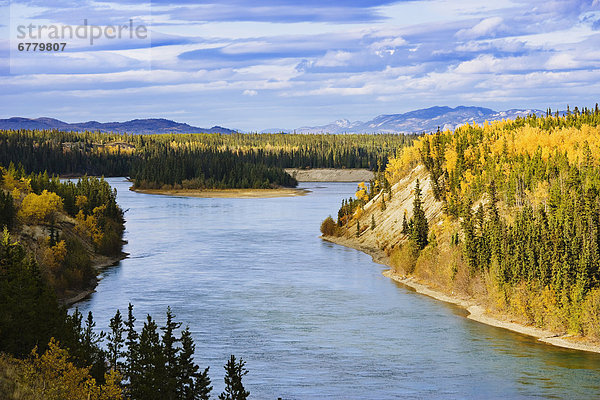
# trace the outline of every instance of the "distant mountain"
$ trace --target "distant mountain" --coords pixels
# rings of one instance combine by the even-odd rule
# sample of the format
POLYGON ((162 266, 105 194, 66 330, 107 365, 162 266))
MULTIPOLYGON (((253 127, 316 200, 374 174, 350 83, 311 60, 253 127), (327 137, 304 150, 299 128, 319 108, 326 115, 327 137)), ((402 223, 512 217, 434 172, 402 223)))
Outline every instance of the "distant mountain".
POLYGON ((380 115, 367 122, 356 121, 352 122, 346 119, 338 120, 327 125, 315 126, 306 126, 291 130, 268 130, 262 132, 283 132, 310 133, 329 133, 333 134, 346 133, 414 133, 435 131, 438 127, 442 130, 448 129, 452 130, 467 123, 473 123, 482 124, 486 121, 492 121, 504 119, 514 119, 519 116, 523 117, 529 114, 545 115, 545 111, 534 109, 514 109, 503 111, 496 111, 486 108, 461 106, 454 108, 437 106, 429 108, 416 110, 401 114, 380 115))
MULTIPOLYGON (((325 125, 315 126, 305 126, 294 129, 270 129, 264 130, 260 133, 328 133, 332 134, 347 133, 415 133, 436 131, 438 127, 442 130, 448 129, 452 130, 467 123, 473 123, 482 124, 486 121, 492 121, 504 119, 514 119, 519 116, 523 117, 529 114, 545 115, 545 111, 534 109, 512 109, 504 111, 495 111, 491 109, 479 107, 460 106, 455 108, 437 106, 398 114, 380 115, 367 122, 357 121, 352 122, 346 119, 341 119, 325 125)), ((102 123, 95 121, 76 123, 67 123, 53 118, 38 118, 34 119, 14 117, 6 119, 0 119, 0 129, 55 129, 63 131, 94 131, 137 134, 194 133, 218 133, 231 134, 237 131, 217 126, 210 128, 202 128, 165 119, 139 119, 123 122, 114 122, 102 123)))
POLYGON ((95 121, 91 121, 78 123, 68 123, 55 119, 42 117, 34 119, 15 117, 6 119, 0 119, 0 129, 30 129, 47 130, 56 129, 62 131, 93 131, 123 133, 136 134, 155 134, 178 133, 220 133, 229 134, 234 133, 237 131, 217 126, 210 128, 202 128, 165 119, 139 119, 123 122, 113 122, 103 123, 95 121))

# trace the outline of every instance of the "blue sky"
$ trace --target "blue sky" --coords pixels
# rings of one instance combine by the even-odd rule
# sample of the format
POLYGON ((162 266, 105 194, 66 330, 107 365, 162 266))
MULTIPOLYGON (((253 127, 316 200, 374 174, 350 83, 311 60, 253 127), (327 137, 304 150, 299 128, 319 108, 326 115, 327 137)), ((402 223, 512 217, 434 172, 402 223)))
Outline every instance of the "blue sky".
POLYGON ((271 0, 171 1, 165 0, 142 3, 133 0, 79 1, 56 0, 0 1, 0 61, 0 116, 52 117, 72 122, 87 120, 110 121, 162 117, 205 127, 219 125, 248 131, 322 124, 341 118, 366 121, 380 114, 398 113, 438 105, 476 105, 495 109, 588 106, 600 101, 600 0, 580 1, 474 0, 376 1, 279 1, 271 0), (99 39, 91 46, 87 40, 67 39, 67 51, 56 53, 17 52, 17 25, 82 25, 84 20, 99 27, 127 24, 130 20, 149 29, 148 38, 99 39))

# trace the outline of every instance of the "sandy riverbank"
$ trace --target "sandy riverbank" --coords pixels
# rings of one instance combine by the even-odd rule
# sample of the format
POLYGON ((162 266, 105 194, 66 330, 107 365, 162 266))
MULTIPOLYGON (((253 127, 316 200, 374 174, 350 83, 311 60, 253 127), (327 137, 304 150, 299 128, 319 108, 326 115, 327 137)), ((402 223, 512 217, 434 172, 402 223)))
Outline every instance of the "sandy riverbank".
MULTIPOLYGON (((484 308, 477 304, 471 299, 447 294, 432 288, 421 282, 417 282, 414 277, 408 277, 397 274, 391 269, 383 271, 383 275, 393 280, 413 289, 418 293, 449 303, 457 305, 465 309, 469 313, 468 318, 481 323, 513 331, 525 335, 534 337, 545 343, 560 347, 591 352, 600 353, 600 345, 596 343, 592 343, 584 341, 579 338, 566 335, 558 336, 553 332, 511 321, 502 316, 488 314, 484 308)), ((356 243, 352 239, 333 237, 322 237, 324 240, 361 251, 371 256, 375 262, 390 267, 390 260, 384 252, 378 249, 369 248, 356 243)))
POLYGON ((304 189, 285 188, 271 189, 249 189, 199 190, 192 189, 186 190, 177 190, 145 189, 136 189, 130 188, 130 190, 140 193, 156 195, 162 195, 184 197, 215 198, 238 198, 242 199, 261 198, 270 198, 285 197, 302 196, 307 194, 311 191, 304 189))
POLYGON ((285 171, 300 182, 355 182, 368 181, 373 179, 373 172, 366 169, 344 169, 322 168, 303 169, 293 168, 286 168, 285 171))

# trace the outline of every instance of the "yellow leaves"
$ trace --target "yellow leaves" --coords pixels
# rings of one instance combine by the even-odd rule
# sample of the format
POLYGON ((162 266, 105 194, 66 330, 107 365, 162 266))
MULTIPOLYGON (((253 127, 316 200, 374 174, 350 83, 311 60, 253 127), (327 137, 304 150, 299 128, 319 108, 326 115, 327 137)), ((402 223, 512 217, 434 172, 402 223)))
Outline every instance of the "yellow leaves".
POLYGON ((414 167, 419 162, 420 158, 419 148, 422 148, 422 139, 418 139, 412 146, 399 148, 397 157, 389 159, 386 169, 385 174, 388 181, 393 184, 400 180, 406 172, 414 167))
POLYGON ((357 207, 353 215, 354 219, 360 219, 363 214, 363 209, 361 207, 357 207))
POLYGON ((76 206, 80 209, 84 208, 87 205, 88 199, 87 197, 83 195, 80 195, 76 197, 76 206))
POLYGON ((3 188, 10 191, 17 191, 20 193, 24 193, 26 194, 32 192, 31 185, 31 180, 23 178, 19 179, 14 178, 10 173, 4 173, 2 177, 3 188))
POLYGON ((99 226, 97 215, 101 214, 99 212, 104 206, 94 208, 93 215, 86 216, 81 209, 76 216, 76 224, 75 229, 77 233, 88 238, 92 239, 92 240, 96 246, 99 246, 103 238, 103 234, 99 226))
POLYGON ((544 130, 538 127, 524 126, 512 131, 498 131, 500 134, 494 137, 489 137, 489 145, 490 149, 493 154, 501 154, 506 143, 509 153, 524 154, 534 155, 539 147, 542 152, 542 158, 545 160, 558 149, 560 152, 566 151, 570 162, 580 161, 583 160, 584 142, 588 142, 592 154, 597 154, 600 150, 600 127, 593 127, 585 125, 580 128, 572 127, 555 129, 551 131, 544 130))
POLYGON ((532 206, 537 208, 541 204, 547 205, 546 204, 548 198, 549 184, 547 181, 539 181, 536 187, 533 191, 526 190, 526 194, 528 197, 532 206))
POLYGON ((447 148, 445 154, 446 162, 446 166, 449 172, 456 170, 456 166, 458 158, 457 152, 452 148, 447 148))
POLYGON ((470 186, 475 180, 475 174, 474 176, 470 169, 468 169, 464 172, 463 176, 463 180, 461 182, 461 191, 463 194, 467 192, 470 186))
POLYGON ((61 348, 56 340, 52 337, 46 351, 41 356, 37 354, 37 347, 32 351, 30 361, 25 361, 25 380, 35 393, 39 393, 44 399, 51 400, 117 400, 122 399, 122 392, 119 386, 120 376, 116 373, 106 374, 106 385, 98 386, 96 382, 90 375, 90 368, 79 368, 69 361, 69 354, 67 350, 61 348))
POLYGON ((363 182, 362 182, 358 184, 358 189, 356 193, 355 192, 355 197, 360 200, 362 200, 366 202, 369 200, 365 183, 363 182))
POLYGON ((63 207, 62 199, 55 193, 44 190, 39 196, 34 193, 28 194, 23 200, 18 216, 29 223, 36 224, 47 222, 51 222, 58 212, 62 211, 63 207))
POLYGON ((44 252, 44 264, 53 270, 58 270, 65 259, 67 254, 67 247, 65 241, 61 240, 53 246, 47 248, 44 252))

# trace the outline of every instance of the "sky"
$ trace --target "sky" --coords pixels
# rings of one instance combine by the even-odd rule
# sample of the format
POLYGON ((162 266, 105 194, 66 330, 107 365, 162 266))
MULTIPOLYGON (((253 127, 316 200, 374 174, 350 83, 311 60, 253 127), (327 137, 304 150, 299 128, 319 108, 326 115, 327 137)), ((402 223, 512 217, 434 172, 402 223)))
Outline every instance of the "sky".
POLYGON ((514 108, 563 109, 567 106, 593 106, 600 98, 600 0, 525 0, 323 1, 315 0, 293 1, 259 0, 181 1, 159 0, 147 3, 130 0, 82 1, 62 0, 0 1, 0 117, 50 117, 72 122, 94 120, 103 122, 147 118, 166 118, 202 127, 223 126, 248 132, 324 124, 339 119, 368 121, 378 115, 398 113, 434 106, 474 105, 500 110, 514 108), (85 37, 50 36, 50 28, 59 30, 65 27, 103 30, 103 34, 90 41, 90 33, 85 37), (18 51, 19 42, 66 42, 64 51, 18 51), (121 38, 112 37, 122 25, 121 38))

